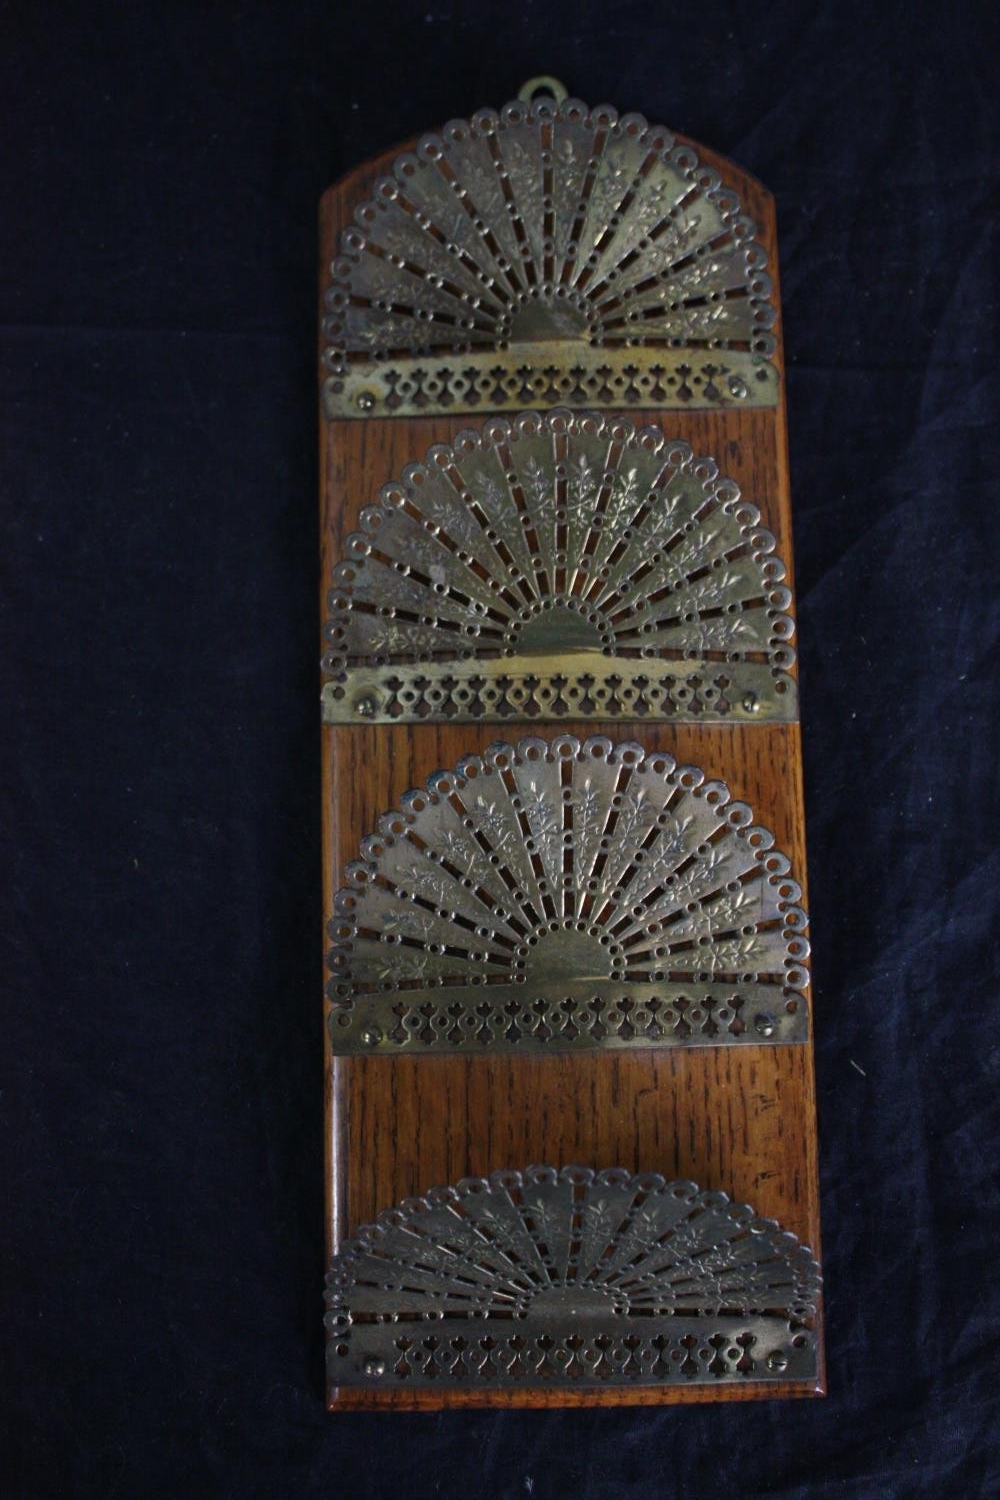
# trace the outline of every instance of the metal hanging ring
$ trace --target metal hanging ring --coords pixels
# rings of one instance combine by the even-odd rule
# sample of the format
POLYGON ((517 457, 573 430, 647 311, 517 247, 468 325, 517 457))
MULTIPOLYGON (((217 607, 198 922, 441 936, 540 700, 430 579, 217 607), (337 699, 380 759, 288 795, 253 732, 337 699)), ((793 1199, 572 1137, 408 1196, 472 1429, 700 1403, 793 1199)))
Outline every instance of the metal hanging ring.
POLYGON ((518 93, 518 100, 529 105, 538 94, 550 94, 557 104, 561 104, 568 96, 568 91, 565 85, 558 79, 549 75, 538 75, 527 80, 518 93))

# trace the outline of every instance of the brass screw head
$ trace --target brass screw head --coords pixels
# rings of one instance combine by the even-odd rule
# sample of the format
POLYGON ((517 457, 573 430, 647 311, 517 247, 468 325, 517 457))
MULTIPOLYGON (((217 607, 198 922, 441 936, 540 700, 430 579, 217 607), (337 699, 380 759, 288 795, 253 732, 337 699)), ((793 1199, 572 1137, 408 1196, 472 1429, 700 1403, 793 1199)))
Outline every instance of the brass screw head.
POLYGON ((368 694, 361 697, 357 702, 355 706, 355 710, 359 717, 366 718, 374 717, 377 707, 377 701, 372 695, 368 694))
POLYGON ((383 1360, 378 1358, 371 1358, 366 1360, 363 1367, 363 1371, 366 1376, 370 1378, 378 1378, 385 1374, 385 1364, 383 1360))
POLYGON ((788 1358, 783 1350, 775 1350, 768 1356, 767 1363, 768 1369, 775 1373, 781 1373, 787 1368, 788 1362, 788 1358))
POLYGON ((363 412, 370 412, 376 407, 376 397, 370 390, 363 390, 356 396, 356 405, 359 410, 363 412))
POLYGON ((362 1032, 361 1039, 364 1045, 372 1047, 377 1046, 382 1039, 382 1032, 379 1026, 369 1026, 362 1032))
POLYGON ((751 691, 746 694, 742 700, 742 704, 744 711, 750 714, 757 714, 760 710, 760 702, 756 693, 751 691))
POLYGON ((774 1016, 766 1012, 762 1012, 755 1017, 754 1022, 754 1028, 757 1033, 764 1037, 770 1037, 775 1033, 776 1027, 776 1022, 774 1016))

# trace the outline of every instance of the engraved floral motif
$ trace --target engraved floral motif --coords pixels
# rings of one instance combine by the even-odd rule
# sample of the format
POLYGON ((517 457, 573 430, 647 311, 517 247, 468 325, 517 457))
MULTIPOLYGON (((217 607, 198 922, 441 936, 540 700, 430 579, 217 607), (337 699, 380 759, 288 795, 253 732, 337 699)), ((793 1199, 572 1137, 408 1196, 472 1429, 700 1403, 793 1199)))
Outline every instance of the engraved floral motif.
MULTIPOLYGON (((454 449, 435 448, 362 515, 363 530, 347 538, 345 559, 334 568, 325 667, 335 680, 378 657, 390 677, 397 662, 411 682, 414 657, 440 674, 459 662, 509 664, 523 678, 537 659, 540 680, 528 690, 536 706, 559 700, 552 680, 561 673, 571 694, 599 655, 634 677, 637 664, 697 660, 725 665, 708 691, 668 694, 663 708, 686 715, 738 713, 751 692, 755 711, 790 716, 793 696, 790 595, 771 535, 760 524, 760 513, 713 464, 655 428, 636 430, 629 422, 555 411, 546 416, 527 414, 465 433, 454 449)), ((624 681, 619 702, 581 702, 576 714, 622 713, 656 711, 647 683, 624 681)), ((475 711, 487 717, 490 694, 502 694, 494 666, 484 680, 475 711)), ((441 689, 443 712, 457 708, 451 683, 441 689)), ((357 699, 350 693, 325 700, 350 712, 357 699)), ((519 713, 515 693, 501 707, 519 713)))
POLYGON ((633 115, 623 122, 607 107, 592 115, 576 100, 556 106, 539 100, 526 111, 517 103, 426 138, 416 155, 400 158, 341 238, 328 293, 326 362, 335 385, 356 355, 428 356, 469 351, 486 344, 501 352, 542 337, 613 349, 639 344, 747 350, 764 359, 773 351, 771 288, 753 226, 715 172, 701 166, 692 149, 633 115), (636 284, 646 288, 651 278, 662 280, 661 294, 632 307, 627 292, 636 284))
POLYGON ((400 812, 386 814, 334 901, 330 955, 333 1044, 356 1048, 365 1015, 401 1003, 383 1037, 387 1046, 421 1042, 461 1050, 482 1041, 514 1046, 526 1038, 579 1045, 615 1035, 647 1044, 717 1036, 720 1043, 746 1036, 754 1016, 781 1011, 765 1033, 777 1041, 805 1036, 806 918, 788 861, 722 782, 707 782, 702 772, 634 744, 564 737, 496 744, 428 782, 427 791, 404 796, 400 812))
POLYGON ((539 1166, 461 1182, 406 1202, 364 1228, 333 1257, 327 1283, 330 1374, 337 1383, 366 1384, 391 1378, 392 1384, 622 1384, 814 1377, 817 1351, 812 1330, 821 1272, 810 1252, 780 1226, 722 1194, 649 1174, 539 1166))

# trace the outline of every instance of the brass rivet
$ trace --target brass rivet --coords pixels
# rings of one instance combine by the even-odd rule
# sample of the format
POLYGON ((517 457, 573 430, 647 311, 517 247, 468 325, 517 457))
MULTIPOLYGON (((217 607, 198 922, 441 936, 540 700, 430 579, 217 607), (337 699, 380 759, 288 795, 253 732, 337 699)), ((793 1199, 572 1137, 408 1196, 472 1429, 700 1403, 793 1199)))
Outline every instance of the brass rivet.
POLYGON ((759 712, 760 708, 760 703, 757 694, 753 691, 746 693, 742 701, 743 710, 749 714, 755 714, 759 712))
POLYGON ((744 380, 739 375, 731 375, 728 383, 730 392, 733 397, 740 400, 746 399, 749 394, 749 389, 744 380))
POLYGON ((757 1033, 764 1037, 769 1037, 773 1035, 776 1029, 776 1022, 774 1017, 770 1013, 762 1012, 756 1016, 754 1023, 754 1027, 757 1033))
POLYGON ((377 701, 374 696, 368 694, 358 699, 355 705, 355 710, 359 717, 365 718, 369 718, 375 715, 377 708, 377 701))
POLYGON ((356 396, 356 405, 358 409, 363 412, 369 412, 375 409, 376 403, 376 398, 373 392, 369 390, 363 390, 356 396))
POLYGON ((386 1366, 382 1359, 375 1358, 371 1358, 365 1361, 363 1368, 365 1376, 372 1378, 378 1378, 384 1375, 386 1366))
POLYGON ((788 1367, 788 1359, 786 1354, 781 1350, 775 1350, 768 1356, 767 1363, 768 1369, 775 1373, 781 1373, 788 1367))
POLYGON ((361 1039, 364 1045, 372 1047, 377 1046, 382 1039, 382 1030, 377 1026, 369 1026, 361 1033, 361 1039))

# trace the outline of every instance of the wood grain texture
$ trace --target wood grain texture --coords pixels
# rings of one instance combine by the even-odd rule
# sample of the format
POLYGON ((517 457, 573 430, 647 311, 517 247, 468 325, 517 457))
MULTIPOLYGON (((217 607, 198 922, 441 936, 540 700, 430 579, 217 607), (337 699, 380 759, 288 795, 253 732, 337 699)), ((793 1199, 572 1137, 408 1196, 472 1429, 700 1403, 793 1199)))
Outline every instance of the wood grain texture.
MULTIPOLYGON (((467 1176, 540 1162, 656 1171, 724 1191, 778 1221, 820 1255, 812 1046, 702 1048, 518 1056, 330 1057, 327 1043, 327 1227, 330 1252, 359 1226, 402 1198, 467 1176)), ((749 803, 790 859, 808 911, 799 726, 571 721, 323 727, 324 911, 328 916, 347 861, 357 857, 361 840, 406 790, 497 740, 561 732, 639 740, 728 782, 734 796, 749 803)), ((363 507, 407 464, 490 415, 321 422, 321 612, 332 568, 363 507)), ((784 397, 775 410, 628 412, 639 426, 648 421, 712 457, 761 511, 794 588, 784 397)), ((587 1390, 330 1390, 330 1409, 672 1404, 822 1393, 823 1377, 818 1382, 587 1390)), ((394 149, 351 175, 326 194, 321 205, 321 291, 337 235, 397 153, 394 149)), ((698 146, 699 155, 739 193, 755 221, 777 281, 773 201, 760 184, 698 146)))

